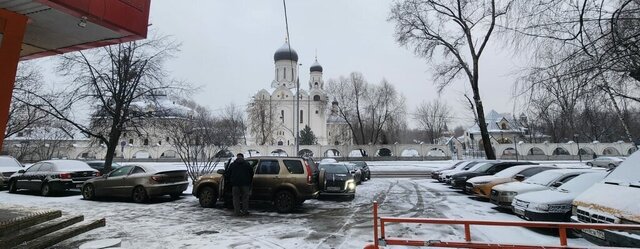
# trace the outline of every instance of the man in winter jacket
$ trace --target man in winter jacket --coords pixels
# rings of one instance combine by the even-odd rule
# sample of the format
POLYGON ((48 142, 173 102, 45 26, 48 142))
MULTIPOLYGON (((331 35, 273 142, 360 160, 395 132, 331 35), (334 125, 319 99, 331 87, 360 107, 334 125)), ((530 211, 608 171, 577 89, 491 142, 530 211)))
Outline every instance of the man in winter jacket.
POLYGON ((235 215, 240 216, 249 214, 248 209, 249 203, 248 205, 249 198, 251 194, 251 188, 254 171, 250 164, 244 160, 243 154, 239 153, 236 159, 228 168, 228 174, 229 178, 232 188, 233 202, 235 215))

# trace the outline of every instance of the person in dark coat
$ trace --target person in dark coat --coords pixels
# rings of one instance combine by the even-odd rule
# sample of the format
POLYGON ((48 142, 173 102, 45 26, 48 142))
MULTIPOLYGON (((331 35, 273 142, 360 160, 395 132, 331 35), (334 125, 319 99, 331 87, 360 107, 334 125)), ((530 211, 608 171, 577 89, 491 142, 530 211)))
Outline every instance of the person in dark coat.
POLYGON ((249 203, 248 205, 249 198, 251 194, 251 189, 252 181, 254 173, 253 169, 249 163, 245 161, 242 153, 238 153, 235 161, 229 165, 228 170, 228 174, 230 182, 232 188, 233 202, 235 215, 241 216, 242 215, 249 215, 248 209, 249 203))

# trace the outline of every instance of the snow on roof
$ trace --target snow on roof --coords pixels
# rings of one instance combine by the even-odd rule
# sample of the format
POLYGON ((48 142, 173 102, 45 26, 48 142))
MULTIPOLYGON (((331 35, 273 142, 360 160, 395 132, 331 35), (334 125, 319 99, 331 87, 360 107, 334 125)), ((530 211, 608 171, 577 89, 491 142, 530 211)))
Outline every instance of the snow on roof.
MULTIPOLYGON (((519 133, 524 132, 525 128, 519 125, 518 121, 513 118, 509 113, 501 114, 492 109, 488 114, 485 115, 485 121, 487 124, 487 130, 492 133, 505 132, 517 132, 519 133), (500 124, 504 120, 507 124, 507 129, 501 129, 500 124)), ((476 134, 480 134, 480 129, 477 123, 467 129, 468 133, 476 134)))
POLYGON ((327 124, 347 124, 346 120, 341 116, 337 115, 329 115, 327 118, 327 124))
POLYGON ((187 116, 195 111, 188 107, 182 105, 171 99, 165 95, 155 96, 155 100, 145 99, 136 101, 131 103, 131 106, 143 111, 153 111, 163 116, 187 116))

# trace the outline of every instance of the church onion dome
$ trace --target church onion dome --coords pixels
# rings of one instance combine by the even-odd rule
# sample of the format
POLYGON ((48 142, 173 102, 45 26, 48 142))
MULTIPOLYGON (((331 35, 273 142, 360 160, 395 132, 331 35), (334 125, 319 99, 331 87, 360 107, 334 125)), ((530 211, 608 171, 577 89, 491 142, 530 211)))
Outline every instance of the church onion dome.
POLYGON ((285 42, 282 47, 276 50, 276 51, 274 55, 274 61, 285 60, 299 61, 298 60, 298 55, 296 51, 292 48, 290 50, 288 42, 285 42))
POLYGON ((310 72, 323 72, 323 68, 322 67, 318 62, 316 59, 315 62, 311 65, 310 70, 310 72))

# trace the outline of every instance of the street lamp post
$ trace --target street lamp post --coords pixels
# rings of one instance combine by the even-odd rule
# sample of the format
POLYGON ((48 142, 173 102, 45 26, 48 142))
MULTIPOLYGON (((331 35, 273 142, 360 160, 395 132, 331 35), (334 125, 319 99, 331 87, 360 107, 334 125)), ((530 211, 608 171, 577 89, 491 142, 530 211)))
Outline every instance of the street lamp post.
POLYGON ((297 155, 299 151, 300 135, 300 131, 299 127, 300 123, 300 92, 299 73, 299 69, 302 64, 297 64, 296 83, 296 114, 297 120, 296 118, 295 135, 296 155, 297 155))
POLYGON ((579 139, 578 134, 574 134, 574 139, 577 145, 577 153, 579 157, 579 161, 582 162, 581 154, 580 152, 579 139))

